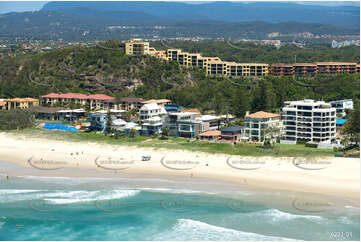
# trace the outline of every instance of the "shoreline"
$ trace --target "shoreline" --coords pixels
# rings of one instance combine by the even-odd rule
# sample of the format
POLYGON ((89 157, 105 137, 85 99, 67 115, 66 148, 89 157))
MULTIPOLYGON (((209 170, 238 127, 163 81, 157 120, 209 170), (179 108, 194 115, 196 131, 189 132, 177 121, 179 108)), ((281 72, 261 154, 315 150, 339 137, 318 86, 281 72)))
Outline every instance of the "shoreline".
MULTIPOLYGON (((221 182, 226 182, 256 189, 273 190, 307 193, 349 199, 359 204, 360 194, 360 164, 359 159, 341 158, 322 158, 311 160, 293 159, 289 157, 244 157, 188 151, 147 148, 143 148, 115 145, 80 142, 76 143, 35 138, 16 137, 0 132, 0 138, 3 142, 0 147, 0 159, 21 165, 24 169, 18 167, 6 171, 9 176, 32 176, 100 178, 119 178, 119 175, 134 177, 148 176, 155 177, 169 177, 176 179, 188 178, 189 180, 204 179, 221 182), (141 155, 151 155, 151 161, 141 161, 141 155)), ((4 173, 3 167, 0 173, 4 173)))

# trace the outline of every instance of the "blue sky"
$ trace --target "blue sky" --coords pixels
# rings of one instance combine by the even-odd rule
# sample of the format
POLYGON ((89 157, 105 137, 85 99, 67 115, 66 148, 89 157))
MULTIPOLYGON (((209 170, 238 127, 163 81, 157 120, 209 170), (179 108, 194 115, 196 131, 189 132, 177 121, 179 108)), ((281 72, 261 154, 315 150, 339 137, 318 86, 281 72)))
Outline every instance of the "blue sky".
MULTIPOLYGON (((35 11, 41 9, 44 4, 48 2, 46 1, 16 1, 8 2, 0 1, 0 13, 14 12, 35 11)), ((323 2, 318 1, 312 2, 300 1, 296 1, 295 3, 312 5, 327 6, 360 6, 360 2, 358 1, 326 1, 321 1, 323 2)), ((203 1, 197 1, 197 3, 201 3, 203 1)), ((252 1, 247 1, 250 2, 252 1)))

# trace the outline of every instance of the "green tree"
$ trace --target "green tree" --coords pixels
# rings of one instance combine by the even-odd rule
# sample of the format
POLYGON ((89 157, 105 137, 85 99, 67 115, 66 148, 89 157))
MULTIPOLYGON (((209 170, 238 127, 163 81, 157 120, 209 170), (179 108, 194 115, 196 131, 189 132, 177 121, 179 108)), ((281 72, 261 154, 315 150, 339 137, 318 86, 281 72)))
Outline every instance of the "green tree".
POLYGON ((106 119, 106 121, 104 133, 107 134, 111 132, 112 120, 112 116, 110 110, 111 109, 108 109, 106 119))
POLYGON ((232 108, 232 113, 238 117, 241 118, 243 118, 247 110, 248 112, 249 108, 249 100, 246 92, 243 87, 239 87, 241 88, 237 88, 231 100, 232 108))
POLYGON ((354 108, 352 112, 351 113, 351 117, 345 125, 344 129, 344 133, 350 136, 350 140, 355 143, 359 144, 360 134, 360 105, 359 100, 356 100, 354 103, 354 108))

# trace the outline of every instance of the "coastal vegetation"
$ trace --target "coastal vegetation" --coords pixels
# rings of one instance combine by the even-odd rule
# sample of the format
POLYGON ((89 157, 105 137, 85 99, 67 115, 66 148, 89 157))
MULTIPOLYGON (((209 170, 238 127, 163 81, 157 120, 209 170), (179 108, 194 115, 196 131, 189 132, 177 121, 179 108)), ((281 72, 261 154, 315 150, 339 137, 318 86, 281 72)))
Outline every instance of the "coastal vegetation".
POLYGON ((0 130, 6 130, 23 129, 33 127, 35 122, 34 116, 31 112, 17 109, 12 109, 14 110, 1 110, 0 113, 0 130))
POLYGON ((111 136, 93 132, 73 132, 53 130, 48 130, 32 128, 22 130, 10 131, 7 133, 19 136, 26 136, 34 138, 42 138, 73 142, 92 142, 115 145, 127 145, 152 148, 156 149, 185 150, 197 152, 216 153, 221 154, 247 156, 266 156, 289 157, 303 157, 308 158, 329 156, 330 157, 338 153, 330 149, 320 149, 307 147, 303 144, 291 145, 277 143, 268 149, 258 144, 246 143, 240 143, 235 145, 222 143, 211 143, 204 141, 194 141, 190 142, 187 138, 181 138, 169 137, 165 139, 161 137, 155 137, 137 136, 133 137, 125 136, 121 136, 116 138, 111 136))

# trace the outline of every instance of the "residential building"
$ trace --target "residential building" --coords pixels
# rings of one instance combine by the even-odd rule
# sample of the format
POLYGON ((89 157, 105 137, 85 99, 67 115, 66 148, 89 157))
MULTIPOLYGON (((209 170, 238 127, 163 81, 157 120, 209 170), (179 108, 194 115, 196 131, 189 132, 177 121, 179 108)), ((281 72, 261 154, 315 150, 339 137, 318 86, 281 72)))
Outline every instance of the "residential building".
POLYGON ((272 64, 270 67, 270 74, 275 76, 294 75, 305 75, 326 74, 349 73, 359 73, 359 64, 347 62, 318 62, 314 63, 305 63, 283 64, 272 64))
POLYGON ((124 110, 128 111, 135 110, 137 113, 143 104, 141 103, 146 100, 141 98, 129 97, 123 97, 125 98, 121 98, 119 103, 117 105, 115 99, 104 100, 104 109, 111 109, 124 110))
POLYGON ((35 118, 40 119, 55 120, 59 120, 58 114, 57 112, 64 109, 61 107, 48 107, 38 106, 34 108, 31 110, 35 112, 35 118))
POLYGON ((344 62, 319 62, 315 63, 317 66, 317 73, 324 73, 328 74, 328 73, 332 74, 343 73, 356 73, 356 63, 344 62))
POLYGON ((258 112, 250 114, 248 112, 245 116, 244 126, 245 132, 245 137, 249 138, 247 140, 262 142, 267 138, 265 134, 265 132, 268 128, 272 127, 280 129, 278 134, 273 134, 276 136, 280 136, 282 133, 282 126, 281 115, 279 114, 270 113, 262 111, 258 112))
POLYGON ((164 123, 169 130, 169 136, 184 137, 190 138, 198 136, 198 134, 211 129, 214 129, 214 116, 210 117, 206 117, 211 115, 205 115, 202 120, 202 115, 197 112, 187 112, 181 111, 183 112, 169 113, 164 123))
POLYGON ((218 140, 221 136, 221 131, 219 130, 208 130, 210 131, 203 132, 198 135, 199 139, 202 140, 210 141, 214 141, 218 140))
POLYGON ((309 99, 298 101, 289 101, 285 102, 285 106, 282 110, 285 130, 284 135, 284 140, 292 143, 301 142, 316 142, 333 141, 336 137, 336 108, 333 108, 330 103, 327 103, 323 101, 316 101, 309 99))
POLYGON ((197 114, 198 113, 192 112, 170 112, 172 113, 168 113, 168 114, 165 121, 166 126, 169 130, 169 136, 173 136, 177 137, 180 136, 179 131, 179 124, 180 122, 189 121, 189 120, 194 121, 197 114))
MULTIPOLYGON (((108 112, 107 110, 99 110, 101 111, 92 112, 88 114, 88 119, 90 122, 90 130, 93 130, 102 131, 105 129, 107 120, 108 112)), ((110 110, 110 112, 112 120, 120 119, 122 118, 122 114, 126 111, 122 110, 110 110)))
POLYGON ((236 125, 236 126, 227 127, 222 129, 221 130, 221 139, 218 141, 222 142, 237 143, 240 141, 241 141, 242 136, 244 136, 244 128, 241 126, 236 125))
POLYGON ((294 75, 294 68, 293 64, 272 64, 269 71, 270 73, 270 75, 277 76, 283 76, 294 75))
POLYGON ((162 133, 163 132, 161 130, 163 126, 163 122, 161 117, 157 116, 153 116, 145 120, 144 121, 141 126, 141 131, 140 131, 142 135, 157 135, 162 133))
POLYGON ((207 75, 211 75, 234 76, 234 77, 241 76, 263 76, 268 75, 268 64, 260 63, 240 63, 223 61, 217 57, 203 57, 199 54, 195 53, 182 52, 182 49, 167 49, 167 56, 168 60, 176 61, 181 65, 191 67, 197 67, 205 69, 207 75))
POLYGON ((126 55, 133 55, 137 56, 150 54, 149 43, 140 39, 130 39, 130 40, 123 42, 122 45, 124 47, 126 55))
POLYGON ((38 106, 39 105, 39 101, 38 99, 30 98, 14 98, 12 99, 4 99, 4 101, 2 101, 2 108, 3 110, 22 109, 26 109, 38 106))
POLYGON ((104 94, 90 94, 70 93, 52 93, 45 95, 41 96, 41 104, 43 105, 58 106, 64 106, 71 103, 80 105, 80 106, 84 108, 88 108, 91 110, 99 109, 103 109, 105 107, 104 103, 110 100, 114 100, 114 97, 111 97, 104 94))
POLYGON ((336 114, 342 117, 346 116, 346 110, 353 110, 353 100, 351 99, 344 99, 346 100, 342 100, 330 101, 330 103, 332 107, 336 108, 336 114))
POLYGON ((142 122, 148 119, 153 117, 158 116, 162 117, 167 114, 167 113, 164 108, 159 106, 157 103, 147 103, 149 104, 145 104, 140 108, 139 113, 139 120, 142 122))

